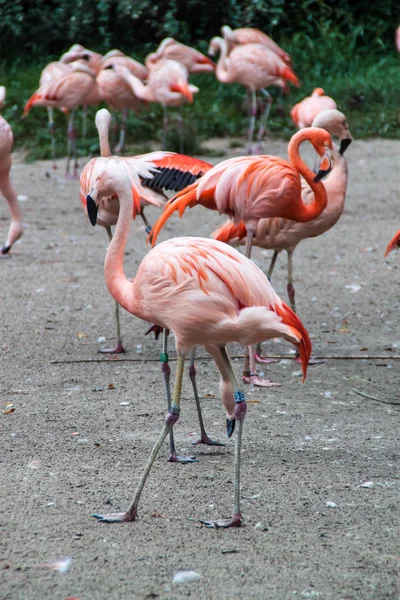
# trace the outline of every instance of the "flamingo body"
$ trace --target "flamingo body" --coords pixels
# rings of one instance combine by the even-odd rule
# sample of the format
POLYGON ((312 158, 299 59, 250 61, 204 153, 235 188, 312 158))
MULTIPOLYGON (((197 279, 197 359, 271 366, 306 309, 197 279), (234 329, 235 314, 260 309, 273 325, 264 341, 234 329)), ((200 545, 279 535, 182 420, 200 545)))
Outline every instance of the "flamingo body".
POLYGON ((189 74, 192 74, 206 72, 213 72, 215 69, 215 65, 213 61, 202 53, 191 47, 178 42, 172 38, 165 38, 160 44, 156 52, 146 56, 145 63, 148 69, 152 69, 160 60, 164 58, 176 61, 185 66, 189 74))
POLYGON ((221 31, 222 35, 227 42, 229 47, 237 45, 258 44, 265 46, 279 56, 286 64, 291 65, 292 61, 288 53, 281 48, 267 35, 258 29, 254 28, 238 28, 233 30, 228 26, 222 26, 221 31))
POLYGON ((337 109, 336 102, 330 97, 325 95, 323 88, 316 88, 310 96, 305 98, 299 103, 295 105, 291 111, 291 116, 294 123, 299 129, 311 126, 314 120, 320 112, 329 109, 337 109))

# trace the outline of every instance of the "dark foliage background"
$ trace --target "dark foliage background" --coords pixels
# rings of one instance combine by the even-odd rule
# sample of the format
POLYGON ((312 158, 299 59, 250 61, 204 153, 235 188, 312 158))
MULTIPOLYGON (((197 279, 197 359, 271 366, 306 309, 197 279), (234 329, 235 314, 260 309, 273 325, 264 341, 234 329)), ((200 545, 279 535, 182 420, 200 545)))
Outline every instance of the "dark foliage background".
POLYGON ((351 36, 357 49, 366 52, 374 52, 378 47, 383 48, 392 44, 394 27, 400 20, 400 0, 382 0, 371 2, 360 0, 218 0, 115 0, 0 0, 0 55, 8 60, 28 55, 34 57, 58 55, 64 51, 65 47, 79 39, 83 44, 101 52, 116 46, 127 52, 147 50, 166 36, 178 37, 182 41, 193 44, 217 35, 222 24, 229 23, 232 27, 247 26, 256 26, 274 37, 281 44, 300 33, 311 37, 327 31, 333 27, 342 35, 351 36))
MULTIPOLYGON (((21 118, 25 102, 37 88, 41 70, 50 60, 55 60, 75 42, 103 53, 115 47, 142 61, 149 52, 153 51, 164 37, 171 36, 206 52, 210 38, 219 34, 221 25, 228 24, 233 27, 254 26, 269 34, 292 55, 295 71, 302 83, 299 89, 292 88, 289 96, 280 99, 273 88, 271 92, 275 99, 268 123, 268 135, 275 134, 288 138, 295 130, 289 116, 290 107, 320 85, 347 115, 354 137, 379 136, 400 138, 400 114, 398 100, 400 85, 400 56, 394 45, 394 31, 400 20, 400 0, 383 0, 367 2, 361 0, 208 0, 0 0, 0 83, 7 86, 7 102, 1 113, 12 125, 17 148, 24 145, 29 159, 49 158, 49 139, 44 108, 35 108, 26 120, 21 118)), ((198 153, 208 138, 216 136, 246 136, 247 122, 246 93, 242 86, 220 84, 211 73, 190 78, 200 89, 192 105, 184 107, 186 153, 198 153)), ((138 115, 129 114, 127 143, 140 143, 142 152, 148 150, 147 141, 161 138, 161 107, 152 103, 138 115)), ((89 110, 89 129, 86 141, 78 140, 79 153, 98 153, 97 133, 94 126, 95 107, 89 110)), ((65 115, 56 110, 57 154, 65 154, 65 115)), ((177 132, 172 129, 168 149, 177 150, 177 132)), ((140 150, 129 145, 125 152, 140 150)), ((80 110, 76 126, 80 131, 80 110)), ((174 110, 170 119, 174 123, 174 110)))

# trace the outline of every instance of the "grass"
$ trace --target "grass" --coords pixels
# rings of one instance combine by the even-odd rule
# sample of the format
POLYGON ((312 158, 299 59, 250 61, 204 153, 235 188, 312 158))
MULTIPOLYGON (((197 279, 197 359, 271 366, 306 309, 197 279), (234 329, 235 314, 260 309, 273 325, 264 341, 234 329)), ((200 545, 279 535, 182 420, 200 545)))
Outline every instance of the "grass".
MULTIPOLYGON (((295 35, 291 42, 283 45, 291 54, 302 86, 298 89, 292 87, 290 96, 280 98, 276 90, 271 90, 274 100, 268 123, 268 134, 288 139, 295 131, 289 115, 291 106, 313 91, 313 87, 323 87, 326 93, 335 99, 339 108, 346 114, 354 137, 359 139, 376 136, 400 139, 400 111, 398 105, 398 91, 400 87, 400 57, 392 47, 387 51, 355 48, 355 39, 346 38, 335 32, 322 32, 318 41, 303 34, 295 35), (277 106, 281 102, 283 109, 277 112, 277 106)), ((247 122, 246 92, 241 86, 220 84, 212 74, 191 77, 200 90, 193 104, 182 109, 185 128, 185 151, 190 154, 199 153, 210 137, 228 137, 246 136, 247 122)), ((50 157, 50 149, 46 110, 41 107, 34 108, 26 119, 22 119, 23 107, 28 98, 37 89, 41 68, 50 61, 43 57, 40 65, 26 65, 18 61, 10 66, 0 65, 0 83, 7 86, 7 98, 2 114, 12 126, 15 139, 15 147, 25 149, 28 161, 50 157)), ((137 115, 130 114, 127 135, 127 153, 132 144, 148 147, 151 141, 162 141, 162 109, 153 103, 137 115)), ((99 148, 94 122, 95 108, 88 108, 88 139, 77 141, 80 155, 98 154, 99 148)), ((66 117, 58 110, 55 116, 57 156, 64 156, 66 149, 66 117)), ((179 150, 179 127, 175 110, 170 110, 171 131, 167 147, 179 150)), ((79 110, 76 122, 78 134, 81 130, 81 116, 79 110)))

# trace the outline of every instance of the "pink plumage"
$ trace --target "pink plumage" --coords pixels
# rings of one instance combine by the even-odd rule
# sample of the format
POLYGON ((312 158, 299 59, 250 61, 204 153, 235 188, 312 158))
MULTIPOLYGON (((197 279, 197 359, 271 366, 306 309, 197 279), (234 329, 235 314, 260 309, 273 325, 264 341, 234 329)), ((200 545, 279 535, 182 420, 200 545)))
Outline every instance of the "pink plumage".
POLYGON ((294 106, 291 111, 291 116, 294 123, 299 129, 306 127, 310 127, 318 114, 324 110, 331 109, 337 109, 337 104, 331 97, 327 96, 322 88, 315 88, 310 96, 305 98, 299 103, 294 106))
POLYGON ((152 69, 160 60, 166 58, 180 63, 185 66, 190 74, 208 72, 213 72, 215 68, 214 62, 196 49, 178 42, 172 38, 165 38, 154 53, 148 55, 145 60, 145 63, 148 69, 152 69))

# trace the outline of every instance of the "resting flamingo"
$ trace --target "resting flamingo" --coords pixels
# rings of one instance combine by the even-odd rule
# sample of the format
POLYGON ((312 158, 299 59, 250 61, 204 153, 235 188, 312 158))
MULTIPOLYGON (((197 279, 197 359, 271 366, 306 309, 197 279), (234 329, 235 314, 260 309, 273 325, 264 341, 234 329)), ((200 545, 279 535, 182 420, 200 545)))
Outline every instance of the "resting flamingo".
MULTIPOLYGON (((288 258, 288 276, 287 290, 292 310, 296 313, 295 300, 295 291, 293 283, 293 253, 298 244, 304 239, 316 237, 330 230, 338 221, 344 208, 348 179, 348 171, 347 162, 343 154, 352 141, 351 135, 345 115, 337 110, 326 110, 319 113, 313 122, 313 127, 323 128, 333 136, 338 137, 340 141, 340 148, 333 146, 334 169, 323 181, 327 195, 328 202, 326 207, 319 216, 310 221, 301 223, 291 220, 279 218, 265 218, 259 220, 253 239, 253 244, 264 249, 273 249, 274 253, 267 276, 270 281, 278 255, 282 250, 286 250, 288 258)), ((244 245, 247 235, 246 227, 243 222, 236 225, 230 221, 213 233, 213 238, 234 245, 244 245)), ((313 193, 308 184, 304 183, 302 190, 302 195, 305 205, 313 201, 313 193)), ((259 348, 256 354, 256 360, 260 362, 266 362, 260 355, 259 348)))
POLYGON ((173 38, 170 37, 163 40, 155 52, 148 55, 145 60, 146 67, 150 70, 162 59, 166 58, 180 63, 185 66, 189 74, 192 74, 208 72, 214 72, 215 68, 214 62, 209 58, 194 48, 178 42, 173 38))
MULTIPOLYGON (((7 201, 11 214, 11 223, 9 227, 5 244, 0 248, 0 257, 4 258, 9 256, 9 252, 12 246, 22 235, 23 229, 20 210, 16 193, 9 176, 11 168, 11 154, 13 142, 13 135, 11 127, 4 118, 0 115, 0 191, 7 201)), ((0 85, 0 109, 2 108, 6 95, 6 88, 0 85)))
POLYGON ((71 157, 73 157, 74 166, 73 169, 73 176, 77 177, 76 138, 76 133, 74 125, 74 116, 76 108, 93 101, 96 96, 100 101, 100 95, 96 83, 96 75, 86 64, 79 64, 74 69, 50 83, 39 88, 31 97, 25 105, 24 114, 24 118, 28 114, 31 108, 35 106, 46 106, 51 108, 56 107, 66 111, 71 110, 68 125, 68 147, 66 169, 66 176, 69 177, 69 172, 71 157))
MULTIPOLYGON (((186 208, 201 205, 232 217, 235 223, 245 222, 247 230, 245 254, 250 259, 252 240, 259 220, 266 217, 279 217, 304 222, 316 218, 327 206, 327 197, 324 185, 319 181, 321 177, 328 173, 331 167, 330 151, 332 147, 332 141, 328 132, 318 128, 308 128, 298 132, 292 137, 288 148, 289 162, 277 157, 269 156, 239 157, 224 161, 215 166, 199 180, 178 194, 165 205, 163 213, 154 226, 151 235, 154 244, 163 225, 176 210, 181 217, 186 208), (299 146, 306 140, 310 141, 317 152, 322 158, 321 169, 316 176, 299 157, 299 146), (309 204, 305 204, 302 199, 300 174, 304 177, 314 193, 314 200, 309 204)), ((253 352, 250 352, 249 363, 246 367, 244 375, 247 381, 260 386, 270 385, 271 382, 259 379, 256 374, 253 352)))
POLYGON ((230 52, 231 48, 237 45, 243 45, 257 43, 265 46, 270 50, 277 54, 289 67, 292 63, 291 58, 288 53, 281 48, 267 35, 258 29, 254 28, 238 28, 233 30, 228 26, 226 25, 221 27, 221 34, 227 43, 228 45, 228 52, 230 52))
POLYGON ((337 109, 336 102, 331 97, 327 96, 322 88, 315 88, 310 96, 305 98, 294 106, 291 111, 291 116, 294 123, 299 129, 306 127, 310 127, 316 117, 321 111, 329 109, 337 109))
MULTIPOLYGON (((131 164, 136 165, 138 159, 144 160, 151 165, 151 175, 147 178, 140 178, 140 205, 133 205, 132 216, 141 215, 149 232, 151 228, 144 214, 144 208, 149 205, 154 205, 161 209, 167 198, 162 190, 170 190, 177 191, 182 189, 212 168, 212 165, 201 160, 174 153, 161 151, 150 153, 135 157, 125 157, 121 160, 126 162, 128 169, 131 164)), ((106 109, 97 110, 95 121, 99 136, 101 157, 92 159, 83 169, 80 179, 80 195, 83 206, 86 211, 86 197, 99 169, 101 169, 104 162, 104 157, 111 157, 111 152, 109 142, 109 130, 111 122, 111 113, 106 109)), ((111 242, 112 234, 111 227, 117 224, 119 209, 119 199, 114 193, 111 197, 101 199, 97 222, 105 228, 111 242)), ((100 351, 107 353, 121 353, 125 352, 122 342, 120 327, 118 303, 116 305, 116 319, 117 345, 113 348, 107 348, 100 351)))
MULTIPOLYGON (((120 211, 115 233, 107 252, 104 269, 106 285, 117 302, 131 314, 169 329, 174 333, 178 358, 173 399, 165 419, 165 423, 141 476, 131 504, 126 512, 117 514, 93 515, 102 522, 112 523, 136 520, 139 500, 151 468, 164 441, 179 418, 182 380, 185 358, 196 345, 203 345, 215 360, 221 375, 220 392, 226 412, 228 437, 232 436, 236 425, 235 455, 234 508, 232 518, 203 522, 210 527, 239 527, 242 522, 240 502, 240 463, 243 426, 246 410, 245 398, 236 378, 225 347, 227 343, 237 342, 248 344, 278 336, 300 347, 303 363, 303 373, 305 377, 311 345, 307 332, 298 317, 279 298, 260 269, 234 249, 217 241, 200 238, 177 238, 164 242, 152 250, 143 260, 133 281, 128 280, 124 272, 124 253, 130 227, 133 195, 137 204, 140 200, 139 177, 126 169, 126 163, 118 158, 111 158, 105 161, 87 200, 88 214, 92 224, 96 223, 98 206, 102 198, 116 193, 120 200, 120 211)), ((143 165, 137 164, 138 171, 143 170, 143 165)))
POLYGON ((251 96, 251 105, 248 140, 248 154, 252 153, 253 136, 256 114, 256 93, 259 89, 266 99, 265 110, 261 120, 258 138, 261 143, 265 132, 265 126, 269 113, 272 101, 271 97, 265 88, 271 86, 286 87, 286 80, 298 86, 298 79, 292 70, 277 54, 261 44, 248 44, 236 47, 228 54, 227 43, 222 37, 215 37, 210 41, 209 54, 213 55, 219 51, 220 55, 216 69, 216 77, 220 82, 228 84, 237 83, 246 87, 251 96))
POLYGON ((112 68, 114 64, 122 65, 142 81, 146 80, 148 76, 148 69, 143 65, 131 57, 124 55, 121 51, 114 49, 104 55, 100 70, 97 76, 97 82, 102 98, 111 109, 122 111, 122 118, 118 143, 114 150, 117 153, 121 152, 124 146, 128 113, 130 109, 137 114, 140 110, 141 101, 133 92, 129 84, 112 68))
MULTIPOLYGON (((169 59, 163 58, 150 70, 147 84, 145 84, 131 73, 128 69, 120 65, 114 65, 113 67, 118 74, 130 85, 133 92, 138 98, 145 101, 159 103, 163 106, 164 113, 163 128, 164 126, 163 147, 165 151, 167 144, 168 120, 167 107, 176 107, 188 102, 193 103, 193 94, 198 92, 200 88, 188 83, 188 71, 182 64, 169 59)), ((183 128, 181 123, 180 131, 181 133, 181 140, 180 149, 183 153, 183 128)))

